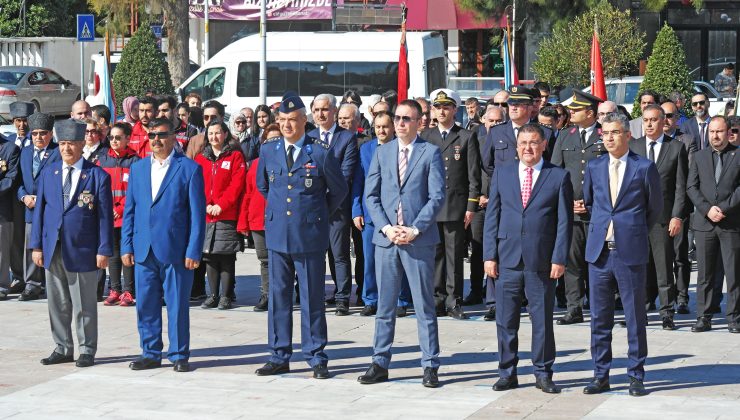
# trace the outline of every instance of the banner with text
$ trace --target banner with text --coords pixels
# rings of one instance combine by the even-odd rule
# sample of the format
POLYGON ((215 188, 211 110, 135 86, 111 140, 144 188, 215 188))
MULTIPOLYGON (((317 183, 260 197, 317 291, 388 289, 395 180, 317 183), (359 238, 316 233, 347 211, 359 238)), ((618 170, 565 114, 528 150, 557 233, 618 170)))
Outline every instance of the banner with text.
MULTIPOLYGON (((191 18, 203 18, 205 5, 209 3, 209 19, 218 20, 259 20, 261 4, 266 1, 267 15, 267 20, 332 20, 332 0, 194 0, 189 0, 189 13, 191 18)), ((337 4, 342 4, 343 0, 338 0, 337 4)))

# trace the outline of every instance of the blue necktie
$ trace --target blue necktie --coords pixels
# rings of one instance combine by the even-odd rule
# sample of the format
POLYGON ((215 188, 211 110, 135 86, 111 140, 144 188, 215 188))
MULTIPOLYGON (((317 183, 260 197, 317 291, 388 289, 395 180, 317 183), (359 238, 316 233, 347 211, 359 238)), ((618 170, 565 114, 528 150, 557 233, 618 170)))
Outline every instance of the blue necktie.
POLYGON ((63 207, 65 211, 69 206, 71 201, 70 199, 72 182, 72 173, 75 167, 69 166, 67 169, 67 173, 63 187, 63 201, 63 207))
POLYGON ((40 167, 41 161, 41 156, 42 150, 35 150, 34 153, 33 163, 32 174, 33 178, 36 178, 37 175, 40 167))

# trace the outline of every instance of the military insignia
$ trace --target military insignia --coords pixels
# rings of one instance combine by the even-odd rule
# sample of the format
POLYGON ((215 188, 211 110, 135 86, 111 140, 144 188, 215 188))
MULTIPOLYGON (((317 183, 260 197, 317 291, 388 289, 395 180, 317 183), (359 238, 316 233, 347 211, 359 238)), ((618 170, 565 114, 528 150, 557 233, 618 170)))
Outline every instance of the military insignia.
POLYGON ((58 170, 54 172, 55 175, 60 173, 59 172, 58 170))
POLYGON ((6 172, 7 170, 7 162, 4 160, 0 160, 0 172, 6 172))
POLYGON ((461 152, 460 154, 461 146, 457 145, 455 146, 454 147, 454 159, 459 161, 461 157, 461 152))
POLYGON ((517 86, 513 86, 510 88, 510 92, 513 93, 518 93, 518 88, 517 86))
POLYGON ((80 207, 84 207, 82 206, 87 205, 90 210, 92 210, 94 206, 94 195, 89 192, 91 191, 85 190, 79 195, 78 200, 78 206, 80 207))
POLYGON ((81 176, 82 179, 86 179, 87 177, 88 176, 84 173, 82 173, 81 176))
POLYGON ((316 167, 316 165, 310 162, 308 164, 307 162, 304 166, 305 169, 315 169, 316 167))
POLYGON ((312 178, 306 177, 304 183, 306 188, 310 188, 312 185, 312 178))
POLYGON ((570 134, 572 134, 576 133, 577 129, 576 127, 572 127, 570 130, 570 134))
POLYGON ((275 178, 275 176, 274 172, 271 172, 269 176, 269 180, 272 184, 274 182, 275 178))
POLYGON ((78 200, 77 205, 79 207, 83 207, 84 204, 82 200, 78 200))
POLYGON ((43 158, 45 159, 48 158, 49 154, 49 153, 50 152, 46 151, 43 158))

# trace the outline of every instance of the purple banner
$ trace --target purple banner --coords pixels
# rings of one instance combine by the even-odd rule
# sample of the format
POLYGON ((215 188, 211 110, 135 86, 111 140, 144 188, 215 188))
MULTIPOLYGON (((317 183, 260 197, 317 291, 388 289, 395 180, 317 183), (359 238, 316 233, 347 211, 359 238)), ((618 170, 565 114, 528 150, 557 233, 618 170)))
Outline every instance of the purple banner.
MULTIPOLYGON (((330 20, 332 16, 332 0, 189 0, 189 12, 191 18, 203 18, 205 3, 210 4, 209 13, 209 19, 218 20, 259 20, 262 1, 267 1, 267 20, 306 20, 313 19, 330 20)), ((344 3, 340 0, 336 3, 344 3)))

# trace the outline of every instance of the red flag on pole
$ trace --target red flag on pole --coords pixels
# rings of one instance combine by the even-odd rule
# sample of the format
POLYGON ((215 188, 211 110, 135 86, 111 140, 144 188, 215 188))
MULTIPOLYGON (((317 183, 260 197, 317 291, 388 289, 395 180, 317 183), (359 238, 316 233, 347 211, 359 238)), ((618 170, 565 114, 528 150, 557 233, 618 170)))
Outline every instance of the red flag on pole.
POLYGON ((591 94, 604 100, 608 100, 605 85, 602 61, 600 50, 600 46, 597 27, 595 28, 592 42, 591 61, 590 82, 591 80, 591 94))
POLYGON ((398 75, 398 87, 397 85, 398 102, 408 99, 408 94, 407 89, 409 77, 408 72, 407 45, 406 47, 406 22, 407 8, 404 8, 402 12, 401 38, 400 45, 398 75))

